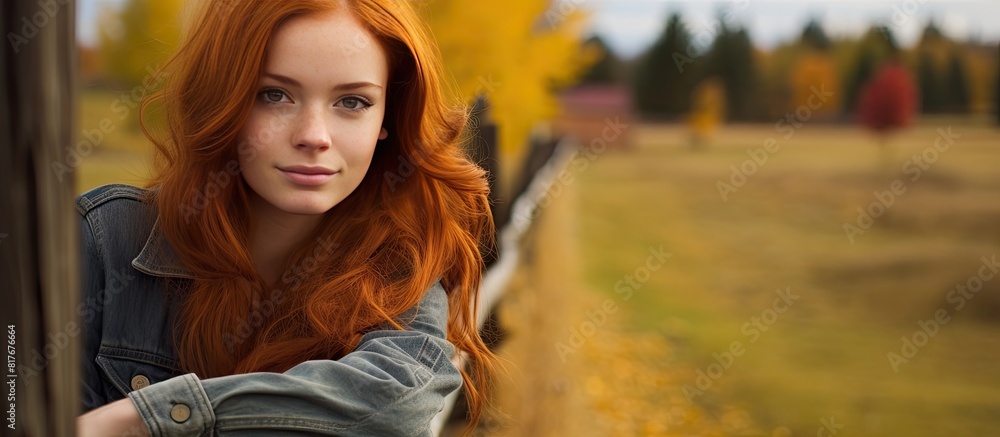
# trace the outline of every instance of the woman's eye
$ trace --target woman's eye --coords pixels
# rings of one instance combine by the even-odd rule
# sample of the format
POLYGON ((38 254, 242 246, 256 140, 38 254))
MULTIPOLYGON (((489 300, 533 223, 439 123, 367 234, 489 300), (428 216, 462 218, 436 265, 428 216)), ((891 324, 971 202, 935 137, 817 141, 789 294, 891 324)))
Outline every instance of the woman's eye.
POLYGON ((355 109, 361 105, 361 101, 355 98, 348 98, 343 100, 344 104, 345 107, 349 109, 355 109))
POLYGON ((362 110, 366 109, 372 105, 371 103, 359 97, 347 97, 342 99, 340 103, 344 108, 354 111, 362 110))
POLYGON ((263 98, 266 103, 279 103, 285 99, 286 95, 283 91, 276 89, 269 89, 263 90, 260 94, 261 98, 263 98))

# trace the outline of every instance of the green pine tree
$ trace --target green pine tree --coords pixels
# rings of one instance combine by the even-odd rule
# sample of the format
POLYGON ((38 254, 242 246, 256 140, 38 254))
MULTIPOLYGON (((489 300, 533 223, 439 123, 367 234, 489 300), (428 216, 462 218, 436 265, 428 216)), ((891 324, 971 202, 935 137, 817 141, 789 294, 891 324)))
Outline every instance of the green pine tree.
POLYGON ((947 39, 933 20, 930 20, 923 30, 919 44, 920 46, 938 43, 947 41, 947 39))
POLYGON ((951 55, 948 66, 947 79, 946 108, 951 112, 965 114, 969 112, 970 99, 969 94, 966 71, 963 61, 958 53, 954 52, 951 55))
POLYGON ((758 112, 754 97, 756 90, 756 73, 753 58, 753 50, 748 31, 744 28, 738 28, 723 26, 713 43, 708 55, 709 61, 708 75, 716 75, 721 78, 725 89, 727 113, 729 120, 751 120, 758 112))
POLYGON ((844 101, 843 109, 845 113, 855 112, 859 96, 864 86, 873 73, 875 68, 876 58, 874 54, 869 50, 861 48, 856 65, 848 82, 847 88, 848 92, 844 101))
POLYGON ((690 106, 690 92, 697 74, 696 70, 698 61, 689 50, 691 46, 691 38, 681 19, 680 15, 675 13, 670 16, 665 29, 640 62, 636 74, 633 91, 635 104, 639 112, 647 116, 659 117, 680 115, 687 111, 690 106))
POLYGON ((833 44, 826 34, 818 20, 813 18, 806 25, 800 37, 800 42, 807 47, 822 51, 829 49, 833 44))
POLYGON ((928 53, 922 52, 919 57, 917 66, 918 84, 920 95, 921 109, 922 113, 928 114, 943 113, 947 105, 947 95, 936 69, 928 53))
POLYGON ((995 113, 997 120, 997 124, 1000 125, 1000 44, 998 44, 998 54, 997 59, 998 61, 996 71, 995 96, 995 113))
POLYGON ((585 47, 592 47, 600 52, 599 58, 581 77, 579 83, 584 84, 614 84, 620 82, 619 72, 621 68, 621 62, 603 40, 603 39, 595 35, 587 40, 584 44, 585 47))
POLYGON ((896 58, 899 52, 899 48, 891 29, 884 25, 870 28, 859 43, 856 64, 846 81, 847 94, 844 100, 843 112, 850 113, 855 112, 858 102, 859 95, 879 65, 888 60, 896 58))

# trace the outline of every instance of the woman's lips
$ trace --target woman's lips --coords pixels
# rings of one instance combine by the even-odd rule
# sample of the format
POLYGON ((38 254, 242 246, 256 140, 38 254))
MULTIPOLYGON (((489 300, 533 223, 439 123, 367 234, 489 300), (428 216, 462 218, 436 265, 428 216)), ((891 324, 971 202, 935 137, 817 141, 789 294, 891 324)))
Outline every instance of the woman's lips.
POLYGON ((324 184, 335 176, 338 172, 323 168, 307 167, 289 167, 278 169, 292 182, 300 185, 313 186, 324 184))

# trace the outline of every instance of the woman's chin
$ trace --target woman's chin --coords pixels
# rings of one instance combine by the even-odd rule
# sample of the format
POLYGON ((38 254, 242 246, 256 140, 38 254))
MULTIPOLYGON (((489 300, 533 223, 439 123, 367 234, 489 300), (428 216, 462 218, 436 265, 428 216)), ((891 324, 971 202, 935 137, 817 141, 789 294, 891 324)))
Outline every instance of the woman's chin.
POLYGON ((319 215, 324 214, 334 207, 338 202, 326 196, 300 196, 288 195, 269 203, 284 213, 298 215, 319 215))
POLYGON ((296 203, 298 204, 288 205, 281 208, 285 213, 299 215, 321 215, 326 213, 336 205, 332 203, 296 203))

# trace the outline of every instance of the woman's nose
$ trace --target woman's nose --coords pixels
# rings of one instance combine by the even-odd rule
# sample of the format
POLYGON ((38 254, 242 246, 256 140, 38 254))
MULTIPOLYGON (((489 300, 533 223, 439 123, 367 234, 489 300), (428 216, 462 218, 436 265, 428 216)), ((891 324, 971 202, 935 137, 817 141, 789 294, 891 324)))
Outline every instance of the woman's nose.
POLYGON ((297 131, 294 137, 294 144, 296 148, 309 149, 313 149, 321 151, 330 148, 331 144, 331 131, 330 126, 323 108, 309 108, 302 111, 299 115, 299 123, 297 123, 297 131))

